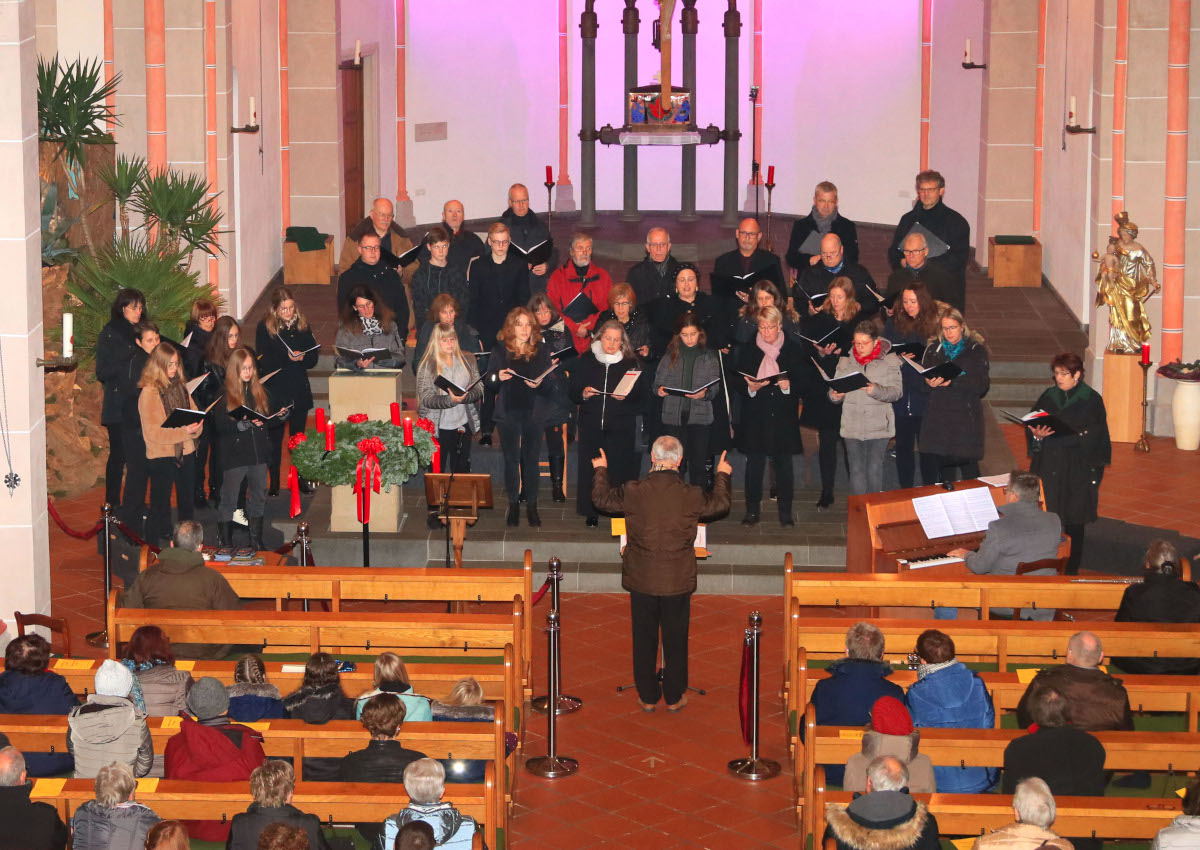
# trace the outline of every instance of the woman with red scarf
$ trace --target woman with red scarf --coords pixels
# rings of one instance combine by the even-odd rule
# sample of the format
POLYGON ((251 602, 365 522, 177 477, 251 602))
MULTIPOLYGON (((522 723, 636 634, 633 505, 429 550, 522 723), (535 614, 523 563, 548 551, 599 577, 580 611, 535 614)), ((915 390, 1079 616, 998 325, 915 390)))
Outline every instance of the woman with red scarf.
POLYGON ((829 391, 830 401, 843 406, 840 434, 844 441, 849 469, 851 496, 882 491, 884 458, 887 443, 895 434, 893 403, 903 396, 903 387, 900 359, 890 352, 891 342, 878 338, 878 331, 874 322, 867 320, 855 325, 851 352, 838 361, 835 378, 861 372, 869 382, 866 386, 847 393, 829 391))

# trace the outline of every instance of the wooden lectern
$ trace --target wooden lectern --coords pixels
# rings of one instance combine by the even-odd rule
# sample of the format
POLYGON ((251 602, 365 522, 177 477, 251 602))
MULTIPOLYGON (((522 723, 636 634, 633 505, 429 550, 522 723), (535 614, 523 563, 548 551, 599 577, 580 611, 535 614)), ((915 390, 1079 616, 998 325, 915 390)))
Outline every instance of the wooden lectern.
POLYGON ((429 508, 435 511, 440 521, 449 526, 454 555, 455 567, 462 567, 462 555, 466 526, 475 524, 479 517, 479 508, 493 508, 492 482, 490 474, 473 473, 426 473, 424 477, 426 497, 429 508))

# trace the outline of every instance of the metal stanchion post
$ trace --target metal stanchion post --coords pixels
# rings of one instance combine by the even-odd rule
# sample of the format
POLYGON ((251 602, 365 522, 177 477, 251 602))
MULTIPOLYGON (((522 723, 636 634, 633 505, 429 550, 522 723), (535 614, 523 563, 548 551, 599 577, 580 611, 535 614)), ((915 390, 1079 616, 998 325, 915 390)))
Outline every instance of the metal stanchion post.
MULTIPOLYGON (((107 610, 108 599, 111 594, 112 582, 111 559, 111 525, 113 521, 111 504, 105 502, 102 507, 102 519, 103 527, 101 532, 104 536, 104 562, 105 594, 104 598, 105 610, 107 610)), ((91 647, 107 647, 109 643, 106 624, 102 630, 85 635, 85 640, 91 647)))
MULTIPOLYGON (((551 607, 554 612, 561 612, 560 595, 560 585, 563 577, 561 567, 561 559, 554 557, 549 560, 548 580, 550 581, 551 607)), ((559 694, 557 701, 556 713, 560 715, 574 712, 582 708, 582 700, 577 697, 559 694)), ((540 713, 547 712, 550 699, 548 694, 531 699, 531 707, 533 711, 540 713)), ((559 637, 558 642, 559 649, 555 654, 556 669, 555 673, 560 689, 562 680, 561 657, 561 623, 558 628, 559 637)))
MULTIPOLYGON (((297 544, 300 548, 299 564, 303 568, 309 566, 308 561, 308 550, 309 546, 308 533, 308 524, 306 521, 298 523, 297 532, 297 544)), ((303 600, 303 609, 305 613, 309 612, 309 601, 307 598, 303 600)))
MULTIPOLYGON (((547 712, 548 733, 547 737, 548 751, 546 756, 534 757, 526 760, 526 769, 535 775, 551 779, 574 774, 578 771, 579 764, 576 759, 558 755, 556 730, 557 712, 547 712)), ((557 663, 559 634, 558 611, 552 609, 547 616, 548 652, 549 698, 550 703, 556 703, 559 697, 558 667, 557 663)))
POLYGON ((759 660, 762 617, 759 611, 750 613, 749 620, 750 626, 747 631, 751 641, 751 692, 750 707, 752 714, 751 752, 749 758, 736 759, 729 762, 728 767, 731 773, 740 778, 751 780, 759 780, 773 778, 779 774, 781 768, 778 761, 759 758, 759 660))

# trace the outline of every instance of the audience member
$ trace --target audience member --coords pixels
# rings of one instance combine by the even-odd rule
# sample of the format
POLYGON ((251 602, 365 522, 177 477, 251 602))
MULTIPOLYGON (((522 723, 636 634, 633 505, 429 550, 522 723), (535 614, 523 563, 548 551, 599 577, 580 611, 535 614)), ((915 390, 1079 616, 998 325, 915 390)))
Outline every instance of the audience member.
POLYGON ((177 716, 185 707, 187 694, 192 685, 192 677, 190 673, 177 669, 170 641, 159 626, 142 626, 135 630, 128 643, 122 663, 134 674, 134 684, 142 700, 140 706, 151 717, 177 716))
MULTIPOLYGON (((223 575, 205 564, 200 552, 203 546, 203 526, 198 521, 184 520, 176 524, 171 544, 159 553, 157 561, 140 574, 130 589, 124 594, 124 607, 181 610, 238 610, 241 606, 238 596, 223 575)), ((215 658, 227 655, 230 646, 177 643, 173 648, 177 656, 188 658, 215 658)))
POLYGON ((1133 730, 1134 726, 1128 694, 1122 682, 1099 668, 1104 654, 1100 638, 1091 632, 1082 631, 1073 635, 1068 642, 1065 663, 1040 670, 1029 685, 1017 706, 1017 716, 1020 727, 1025 729, 1033 722, 1030 712, 1030 703, 1033 696, 1040 688, 1049 687, 1061 694, 1069 709, 1072 726, 1085 731, 1133 730))
POLYGON ((25 761, 20 751, 11 745, 0 749, 0 822, 5 826, 0 831, 0 850, 66 850, 68 831, 54 806, 48 803, 31 801, 32 782, 28 781, 25 761))
POLYGON ((76 810, 71 819, 72 839, 71 850, 140 850, 144 847, 148 831, 161 820, 150 808, 134 801, 137 782, 127 764, 113 763, 101 769, 95 778, 95 799, 86 802, 76 810))
POLYGON ((569 248, 570 257, 564 265, 554 271, 550 277, 546 292, 557 312, 561 315, 578 353, 582 354, 587 350, 598 327, 597 316, 608 307, 608 296, 613 284, 610 274, 592 262, 593 240, 591 236, 581 231, 572 235, 569 248), (581 302, 590 313, 584 318, 575 320, 567 309, 581 294, 585 300, 581 302))
POLYGON ((95 778, 102 768, 114 762, 129 764, 137 778, 148 775, 153 765, 154 751, 145 713, 138 709, 130 699, 134 676, 124 665, 107 658, 95 674, 94 691, 83 705, 72 710, 68 716, 67 746, 74 757, 74 777, 79 778, 95 778))
MULTIPOLYGON (((30 634, 13 639, 5 649, 5 670, 0 675, 0 714, 65 715, 80 704, 65 677, 48 669, 51 652, 51 645, 40 635, 30 634)), ((23 758, 29 775, 35 777, 55 775, 73 769, 73 761, 71 753, 26 753, 23 758)))
MULTIPOLYGON (((514 244, 526 253, 551 238, 549 229, 530 208, 528 188, 517 182, 508 189, 508 208, 501 214, 499 223, 506 227, 514 244)), ((547 270, 557 267, 557 252, 552 250, 551 257, 545 262, 533 265, 521 261, 521 265, 529 270, 524 284, 525 294, 517 303, 525 304, 531 295, 545 292, 547 288, 547 270)))
MULTIPOLYGON (((1200 589, 1194 581, 1186 581, 1181 578, 1181 560, 1174 546, 1167 541, 1159 539, 1151 543, 1146 554, 1143 583, 1128 586, 1125 590, 1115 618, 1119 622, 1200 623, 1200 589)), ((1200 673, 1200 659, 1147 657, 1143 658, 1122 657, 1113 659, 1114 663, 1127 673, 1165 675, 1188 675, 1200 673)))
MULTIPOLYGON (((260 732, 234 723, 228 715, 229 700, 225 688, 219 680, 206 676, 197 681, 188 695, 187 708, 197 718, 183 717, 179 731, 168 740, 165 749, 165 778, 170 779, 213 782, 233 782, 248 780, 255 769, 265 761, 260 732)), ((216 821, 188 821, 187 826, 189 834, 195 840, 222 841, 229 838, 229 823, 216 821)))
POLYGON ((404 786, 410 800, 408 807, 387 818, 383 825, 383 847, 395 847, 397 833, 408 823, 415 820, 423 821, 433 827, 435 845, 446 850, 469 850, 477 826, 474 820, 456 810, 451 803, 440 802, 444 792, 445 778, 443 766, 434 759, 422 758, 409 765, 404 772, 404 786))
POLYGON ((107 429, 109 440, 109 451, 105 469, 105 501, 111 505, 122 504, 122 476, 125 464, 121 399, 118 392, 120 377, 127 373, 127 366, 135 347, 135 327, 141 322, 150 320, 144 296, 138 289, 122 288, 117 292, 110 310, 110 319, 100 331, 95 344, 95 375, 103 389, 101 424, 107 429))
MULTIPOLYGON (((813 690, 811 701, 815 709, 817 725, 863 726, 871 722, 871 707, 881 698, 886 696, 904 700, 904 692, 900 686, 886 679, 892 674, 892 666, 882 660, 885 647, 885 637, 877 627, 867 622, 858 622, 847 631, 845 642, 845 658, 836 660, 827 667, 828 678, 819 680, 813 690)), ((831 785, 842 785, 844 768, 840 765, 826 765, 826 780, 831 785)))
POLYGON ((937 171, 928 170, 918 173, 915 181, 918 200, 913 209, 902 217, 897 225, 888 258, 893 269, 900 269, 903 261, 909 258, 900 251, 901 242, 915 232, 938 239, 937 249, 930 252, 930 259, 947 271, 954 281, 953 298, 942 298, 961 310, 965 310, 965 272, 970 250, 970 226, 964 217, 944 204, 945 178, 937 171))
POLYGON ((922 802, 916 801, 908 791, 909 772, 899 759, 882 755, 871 762, 866 771, 866 794, 858 797, 845 807, 835 803, 827 803, 825 815, 828 824, 822 842, 834 840, 837 850, 940 850, 937 821, 922 802))
POLYGON ((1160 830, 1151 844, 1151 850, 1192 850, 1200 845, 1200 777, 1192 779, 1188 784, 1182 802, 1182 813, 1173 820, 1171 825, 1160 830))
POLYGON ((250 788, 254 801, 245 812, 234 815, 231 821, 227 850, 257 850, 260 837, 272 824, 280 824, 300 830, 307 837, 309 846, 314 850, 328 850, 317 815, 302 812, 291 804, 294 792, 295 776, 292 765, 282 760, 266 760, 252 771, 249 778, 250 788))
POLYGON ((316 652, 306 662, 304 674, 300 688, 284 697, 283 704, 290 717, 312 724, 321 724, 334 720, 355 718, 354 701, 342 691, 337 661, 328 653, 316 652))
POLYGON ((878 326, 872 320, 862 320, 854 329, 852 348, 849 354, 839 359, 834 376, 839 378, 859 371, 869 382, 866 386, 846 393, 829 390, 830 401, 843 406, 840 432, 846 451, 850 480, 850 495, 858 495, 880 492, 884 489, 883 476, 885 455, 888 442, 896 434, 893 404, 904 394, 900 358, 890 352, 891 342, 878 337, 878 326))
MULTIPOLYGON (((987 729, 994 728, 995 714, 991 697, 980 676, 955 658, 955 644, 948 635, 936 630, 927 630, 918 637, 915 651, 921 662, 917 672, 918 679, 909 687, 906 700, 916 727, 987 729)), ((937 766, 934 770, 938 793, 982 793, 993 787, 998 779, 995 768, 955 766, 937 766)))
POLYGON ((361 717, 363 709, 369 700, 378 694, 385 693, 393 694, 400 698, 405 707, 405 719, 409 721, 427 721, 432 719, 430 698, 416 694, 411 685, 407 669, 400 656, 392 652, 384 652, 377 657, 373 667, 373 689, 359 696, 356 701, 356 718, 361 717))
MULTIPOLYGON (((911 793, 932 793, 936 790, 933 764, 928 756, 918 754, 920 733, 914 728, 911 717, 901 700, 891 696, 885 696, 876 700, 870 711, 870 719, 863 734, 861 751, 850 756, 845 767, 844 790, 854 792, 867 792, 866 778, 867 766, 876 758, 883 756, 895 757, 905 765, 909 775, 908 788, 911 793)), ((828 768, 825 777, 828 783, 828 768)))
POLYGON ((187 831, 182 822, 175 820, 162 821, 151 828, 147 834, 145 850, 189 850, 190 846, 187 835, 187 831))
POLYGON ((257 845, 257 850, 310 850, 311 845, 304 829, 280 823, 275 823, 266 827, 260 835, 257 845))
POLYGON ((349 290, 346 300, 339 307, 339 323, 335 338, 335 347, 352 352, 346 355, 339 352, 335 360, 337 367, 354 371, 361 371, 368 368, 399 369, 404 366, 407 331, 381 295, 365 285, 356 285, 349 290), (362 356, 369 352, 371 356, 362 356))
POLYGON ((394 850, 432 850, 436 847, 434 830, 432 826, 424 821, 417 820, 406 823, 397 833, 394 850))
POLYGON ((1072 842, 1060 837, 1049 829, 1056 817, 1056 807, 1054 797, 1045 781, 1036 777, 1029 777, 1017 783, 1012 802, 1012 806, 1015 822, 976 839, 971 850, 1073 850, 1072 842))
POLYGON ((957 292, 955 278, 945 267, 930 260, 928 243, 925 236, 918 233, 909 235, 903 242, 904 267, 895 270, 889 276, 884 296, 885 303, 890 303, 894 312, 895 299, 903 289, 917 283, 925 285, 935 299, 962 310, 961 303, 966 296, 957 292))
POLYGON ((236 721, 249 722, 283 718, 287 716, 278 688, 274 685, 267 682, 265 664, 260 656, 252 654, 242 657, 235 666, 234 675, 234 683, 225 688, 229 697, 229 716, 236 721))
MULTIPOLYGON (((432 720, 439 721, 494 722, 495 709, 491 704, 485 703, 483 689, 474 677, 465 677, 456 682, 444 701, 432 700, 432 720)), ((445 759, 440 761, 445 769, 448 783, 480 783, 484 781, 487 760, 445 759)), ((506 753, 515 748, 517 742, 515 733, 505 733, 506 753)))
POLYGON ((452 243, 450 234, 443 226, 435 225, 425 236, 423 241, 428 254, 421 262, 412 279, 413 314, 418 328, 428 315, 434 300, 440 294, 449 294, 461 305, 469 306, 469 291, 465 275, 466 262, 470 257, 482 255, 483 247, 477 236, 470 234, 472 240, 479 249, 478 253, 471 254, 460 263, 452 262, 450 257, 452 243))
POLYGON ((636 303, 642 310, 650 310, 652 304, 660 298, 669 297, 675 290, 675 278, 680 264, 671 253, 671 238, 665 227, 653 227, 647 233, 645 246, 647 254, 642 260, 631 268, 626 275, 626 281, 633 290, 636 298, 636 303))
POLYGON ((812 208, 809 214, 797 219, 793 225, 785 258, 795 275, 802 276, 808 268, 816 265, 822 258, 825 249, 822 243, 815 252, 813 242, 821 243, 829 235, 839 238, 839 246, 844 245, 847 261, 856 265, 859 257, 857 230, 854 222, 841 216, 838 205, 838 189, 832 182, 822 181, 815 187, 812 208))
POLYGON ((819 262, 800 270, 796 282, 791 291, 792 296, 797 312, 810 314, 816 310, 820 303, 829 294, 829 285, 835 277, 848 277, 852 283, 855 300, 862 304, 866 313, 877 313, 881 304, 874 293, 875 283, 869 272, 862 266, 846 257, 842 241, 837 234, 829 233, 820 240, 819 262))

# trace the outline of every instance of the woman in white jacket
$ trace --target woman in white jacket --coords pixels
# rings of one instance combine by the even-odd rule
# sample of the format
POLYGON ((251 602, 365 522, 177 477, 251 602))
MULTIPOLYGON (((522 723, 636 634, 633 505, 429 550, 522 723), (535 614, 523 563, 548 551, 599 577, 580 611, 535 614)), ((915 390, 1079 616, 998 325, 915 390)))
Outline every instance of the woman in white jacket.
POLYGON ((1187 787, 1182 803, 1182 814, 1176 817, 1169 826, 1159 831, 1151 846, 1151 850, 1181 850, 1200 846, 1200 778, 1193 778, 1187 787))
POLYGON ((892 403, 902 398, 903 392, 900 359, 890 352, 891 342, 879 338, 876 325, 869 319, 855 325, 852 350, 838 361, 835 378, 861 371, 869 382, 865 387, 846 393, 829 391, 830 400, 843 406, 840 434, 844 441, 849 469, 851 495, 883 491, 883 462, 888 440, 896 434, 892 403))

